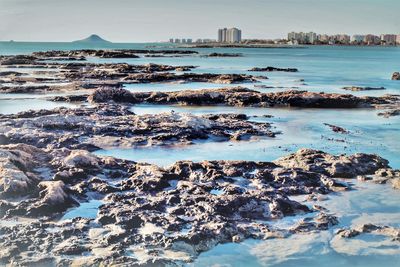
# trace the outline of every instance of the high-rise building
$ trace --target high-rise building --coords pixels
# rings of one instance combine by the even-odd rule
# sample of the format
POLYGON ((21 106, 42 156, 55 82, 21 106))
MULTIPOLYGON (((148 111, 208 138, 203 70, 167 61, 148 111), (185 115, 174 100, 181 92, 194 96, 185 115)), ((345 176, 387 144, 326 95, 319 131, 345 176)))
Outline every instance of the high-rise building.
POLYGON ((380 40, 381 40, 383 44, 388 45, 395 45, 396 43, 397 36, 394 34, 383 34, 380 36, 380 40))
POLYGON ((241 30, 234 28, 226 29, 228 28, 218 29, 218 42, 223 43, 236 43, 241 42, 241 30))
POLYGON ((380 37, 377 36, 372 34, 369 34, 364 37, 364 43, 368 45, 377 45, 381 43, 381 41, 380 37))
POLYGON ((227 32, 227 28, 222 28, 224 29, 219 29, 218 32, 218 42, 220 43, 224 43, 228 40, 226 40, 227 32))
POLYGON ((191 42, 192 44, 192 40, 193 39, 190 38, 186 39, 186 42, 190 44, 191 42))
POLYGON ((305 34, 305 38, 307 43, 314 44, 316 42, 317 38, 317 34, 313 32, 310 32, 305 34))
POLYGON ((323 35, 318 35, 317 38, 318 41, 322 43, 326 43, 325 44, 329 43, 330 39, 330 36, 326 34, 321 34, 323 35))
POLYGON ((179 39, 175 39, 174 42, 176 43, 180 43, 182 41, 179 39))
POLYGON ((331 42, 335 44, 349 44, 351 40, 351 37, 349 35, 343 34, 339 34, 331 36, 331 42))
POLYGON ((354 43, 363 43, 365 38, 365 35, 353 35, 351 39, 351 42, 354 43))
POLYGON ((301 32, 297 33, 296 32, 292 32, 288 34, 288 40, 294 42, 301 44, 314 44, 317 40, 317 34, 313 32, 305 33, 301 32))
POLYGON ((171 37, 169 40, 170 43, 173 43, 174 41, 173 37, 172 39, 171 37))
POLYGON ((400 44, 400 34, 396 36, 396 43, 399 44, 400 44))

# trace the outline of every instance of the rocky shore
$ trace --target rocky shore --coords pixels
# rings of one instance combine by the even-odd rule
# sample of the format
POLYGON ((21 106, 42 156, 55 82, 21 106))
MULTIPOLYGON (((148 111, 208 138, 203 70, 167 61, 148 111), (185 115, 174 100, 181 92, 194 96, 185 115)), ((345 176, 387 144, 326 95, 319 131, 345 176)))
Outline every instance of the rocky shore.
MULTIPOLYGON (((44 100, 75 103, 67 107, 26 111, 7 115, 0 113, 0 248, 0 266, 181 266, 194 261, 202 253, 224 243, 241 242, 247 239, 289 239, 293 234, 306 235, 338 227, 328 245, 338 252, 351 254, 351 241, 368 235, 385 237, 382 246, 393 246, 399 243, 399 228, 369 223, 345 228, 338 226, 341 215, 323 203, 330 196, 341 196, 341 192, 359 190, 354 181, 391 185, 394 189, 400 189, 400 170, 392 169, 387 160, 377 155, 363 153, 334 155, 319 150, 296 147, 285 150, 297 151, 270 162, 237 160, 178 161, 166 167, 140 162, 98 155, 100 149, 146 149, 187 148, 208 142, 212 145, 223 142, 225 146, 250 145, 246 141, 276 141, 280 150, 278 125, 284 119, 267 115, 269 108, 254 115, 230 113, 196 115, 171 111, 157 114, 135 114, 142 104, 162 105, 284 108, 291 112, 297 109, 377 109, 382 117, 400 115, 400 95, 386 95, 375 97, 295 90, 264 92, 241 87, 189 90, 170 92, 132 92, 123 88, 124 84, 173 83, 199 82, 225 84, 256 83, 268 77, 242 74, 191 73, 197 66, 187 65, 176 66, 156 64, 135 65, 123 63, 92 63, 91 58, 98 58, 179 57, 198 54, 193 50, 74 50, 37 52, 30 55, 0 56, 0 93, 68 93, 54 96, 42 96, 44 100), (287 226, 285 219, 294 221, 287 226)), ((326 127, 335 135, 352 136, 358 130, 348 124, 325 117, 316 124, 317 131, 326 127)), ((298 72, 293 68, 265 67, 248 70, 258 72, 298 72)), ((236 57, 242 54, 212 53, 204 57, 236 57)), ((385 88, 349 87, 351 91, 376 90, 385 88)), ((318 132, 317 138, 328 139, 318 132)), ((262 83, 258 88, 271 88, 262 83)), ((262 143, 253 142, 262 149, 262 143)))
POLYGON ((178 162, 168 168, 105 157, 95 156, 84 150, 56 149, 41 149, 27 144, 0 145, 1 187, 1 216, 11 222, 0 225, 0 244, 4 248, 0 254, 2 264, 17 262, 23 265, 41 264, 76 265, 112 265, 119 264, 154 265, 175 264, 192 261, 200 252, 208 250, 220 243, 239 242, 247 238, 263 239, 274 238, 284 238, 295 233, 325 230, 337 223, 337 218, 324 209, 307 206, 289 198, 293 195, 323 195, 335 191, 347 190, 351 187, 346 182, 337 180, 336 177, 354 177, 358 175, 373 175, 383 169, 388 170, 388 162, 375 155, 362 154, 335 156, 320 151, 305 149, 272 162, 230 161, 178 162), (71 220, 56 220, 71 209, 91 200, 95 196, 105 204, 99 206, 96 218, 83 219, 78 217, 71 220), (275 221, 294 214, 304 214, 307 218, 288 229, 282 229, 269 224, 275 221))

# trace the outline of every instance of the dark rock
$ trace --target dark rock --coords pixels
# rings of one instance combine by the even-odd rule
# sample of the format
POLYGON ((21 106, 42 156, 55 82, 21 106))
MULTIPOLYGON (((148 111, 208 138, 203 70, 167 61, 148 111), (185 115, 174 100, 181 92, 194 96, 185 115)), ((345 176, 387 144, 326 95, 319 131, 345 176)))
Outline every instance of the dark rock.
POLYGON ((249 71, 262 72, 276 72, 274 71, 281 72, 298 72, 298 69, 296 68, 278 68, 269 66, 264 68, 255 67, 249 70, 249 71))
POLYGON ((381 87, 364 87, 356 86, 352 86, 350 87, 343 87, 344 90, 355 91, 362 91, 379 90, 384 90, 387 88, 381 87))
POLYGON ((347 134, 350 132, 344 128, 334 125, 326 123, 323 124, 331 128, 332 131, 335 132, 343 134, 347 134))

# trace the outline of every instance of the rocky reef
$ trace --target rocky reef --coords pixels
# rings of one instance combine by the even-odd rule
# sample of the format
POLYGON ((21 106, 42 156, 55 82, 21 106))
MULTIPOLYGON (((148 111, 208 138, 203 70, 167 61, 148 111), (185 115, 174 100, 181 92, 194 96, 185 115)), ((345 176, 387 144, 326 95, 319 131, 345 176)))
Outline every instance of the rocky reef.
POLYGON ((19 72, 2 71, 1 78, 0 93, 43 93, 47 92, 83 90, 107 86, 108 87, 122 87, 123 84, 138 83, 175 83, 198 82, 228 84, 257 82, 261 79, 267 79, 267 77, 255 76, 243 74, 187 73, 197 67, 195 66, 174 66, 154 64, 134 65, 123 63, 91 63, 84 60, 85 55, 101 57, 119 57, 126 58, 129 51, 115 51, 110 55, 106 55, 111 51, 93 50, 83 51, 68 51, 62 52, 58 51, 42 52, 38 52, 31 55, 4 56, 0 57, 0 64, 2 68, 16 68, 22 70, 19 72), (32 73, 22 71, 27 68, 38 69, 32 73), (120 55, 115 53, 123 53, 120 55))
MULTIPOLYGON (((114 147, 124 147, 128 148, 138 146, 165 145, 176 145, 189 144, 197 140, 225 141, 230 140, 241 140, 256 137, 274 137, 275 135, 269 123, 250 122, 245 114, 224 114, 197 116, 189 114, 171 113, 164 113, 153 115, 134 115, 127 107, 114 105, 100 105, 96 107, 83 107, 74 109, 60 108, 49 110, 32 111, 24 112, 13 115, 0 115, 0 131, 6 143, 25 143, 39 147, 80 149, 95 150, 99 148, 114 147)), ((115 96, 114 101, 119 99, 115 96)))
POLYGON ((353 91, 363 91, 380 90, 384 90, 387 88, 381 87, 367 87, 355 86, 351 86, 349 87, 343 87, 344 90, 353 91))
POLYGON ((298 69, 296 68, 280 68, 268 66, 268 67, 261 68, 259 67, 255 67, 249 70, 249 71, 260 72, 298 72, 298 69))
MULTIPOLYGON (((322 204, 329 194, 338 195, 343 191, 356 189, 351 179, 380 184, 389 184, 396 189, 400 189, 400 171, 392 169, 387 160, 377 155, 364 153, 335 155, 312 149, 303 149, 270 162, 260 162, 239 160, 191 161, 178 161, 167 167, 96 155, 96 150, 109 148, 130 149, 154 146, 175 147, 189 146, 199 142, 233 142, 241 142, 274 138, 280 133, 269 121, 272 116, 261 113, 253 116, 232 113, 197 115, 174 112, 138 115, 132 111, 137 104, 200 106, 268 107, 303 108, 375 108, 380 110, 379 115, 386 117, 398 115, 400 96, 361 97, 352 95, 292 90, 266 93, 242 87, 215 89, 186 90, 174 92, 131 92, 122 87, 126 84, 206 82, 224 84, 255 83, 268 77, 243 74, 219 74, 190 72, 197 67, 190 65, 175 66, 156 64, 135 65, 123 63, 90 63, 92 57, 109 58, 174 57, 198 54, 192 50, 131 50, 81 50, 36 52, 30 55, 0 56, 0 93, 24 93, 69 92, 54 96, 44 96, 43 99, 61 102, 74 102, 71 109, 66 107, 44 110, 32 110, 8 115, 0 114, 0 248, 0 265, 21 266, 180 266, 193 261, 200 254, 220 244, 248 239, 283 239, 295 234, 308 234, 326 230, 339 223, 339 217, 322 204), (283 225, 287 216, 296 216, 292 225, 283 225)), ((384 236, 383 246, 393 246, 399 242, 399 228, 380 225, 365 224, 359 227, 344 228, 337 231, 331 243, 334 250, 351 252, 348 245, 352 240, 365 235, 384 236)), ((250 69, 257 72, 297 72, 297 69, 268 67, 250 69)), ((334 133, 353 134, 354 128, 347 129, 330 123, 325 123, 334 133)), ((213 53, 204 57, 235 57, 241 54, 213 53)), ((351 87, 352 91, 379 89, 375 88, 351 87)), ((263 84, 255 88, 270 88, 263 84)))
POLYGON ((364 108, 395 109, 399 107, 400 100, 400 96, 394 95, 387 95, 380 97, 359 97, 348 94, 320 93, 296 90, 285 91, 281 92, 265 93, 241 87, 235 87, 231 88, 194 90, 187 90, 175 92, 156 92, 132 93, 126 90, 100 89, 95 91, 89 97, 89 101, 93 103, 103 103, 111 100, 126 99, 119 102, 127 102, 133 104, 141 103, 160 104, 201 105, 216 105, 239 106, 268 107, 278 106, 310 108, 364 108), (123 95, 124 97, 116 97, 116 95, 123 95))
POLYGON ((274 162, 228 161, 205 161, 201 162, 181 161, 167 168, 161 168, 154 165, 96 156, 84 150, 56 149, 41 149, 27 144, 0 145, 1 182, 0 191, 1 196, 0 209, 3 222, 0 228, 0 244, 4 248, 0 254, 2 264, 17 262, 23 265, 36 264, 85 265, 149 264, 156 265, 175 264, 192 261, 200 252, 208 250, 220 243, 239 242, 247 238, 265 239, 270 238, 283 238, 294 233, 324 230, 338 223, 336 217, 323 209, 305 205, 290 199, 294 195, 328 194, 333 191, 348 190, 350 186, 334 177, 352 178, 356 175, 371 175, 383 168, 389 170, 387 161, 375 155, 363 154, 334 156, 317 150, 304 149, 274 162), (80 218, 55 220, 70 210, 94 198, 102 201, 95 218, 80 218), (294 214, 304 214, 305 219, 289 229, 282 229, 270 223, 294 214))
POLYGON ((392 80, 400 80, 400 72, 394 72, 392 76, 392 80))
POLYGON ((206 56, 207 57, 242 57, 243 55, 239 53, 211 53, 206 56))

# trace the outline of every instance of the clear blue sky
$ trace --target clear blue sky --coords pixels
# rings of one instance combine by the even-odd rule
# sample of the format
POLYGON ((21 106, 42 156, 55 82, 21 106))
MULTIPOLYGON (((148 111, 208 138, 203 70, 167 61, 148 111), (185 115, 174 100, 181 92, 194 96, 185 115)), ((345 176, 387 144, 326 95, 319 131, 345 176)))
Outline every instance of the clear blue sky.
POLYGON ((106 39, 116 42, 137 42, 166 40, 171 37, 182 38, 216 38, 217 28, 237 26, 243 30, 243 38, 274 38, 285 37, 288 31, 314 31, 320 33, 347 33, 351 34, 360 33, 393 33, 400 34, 400 0, 0 0, 0 40, 53 41, 69 41, 83 38, 93 33, 98 34, 106 39))

